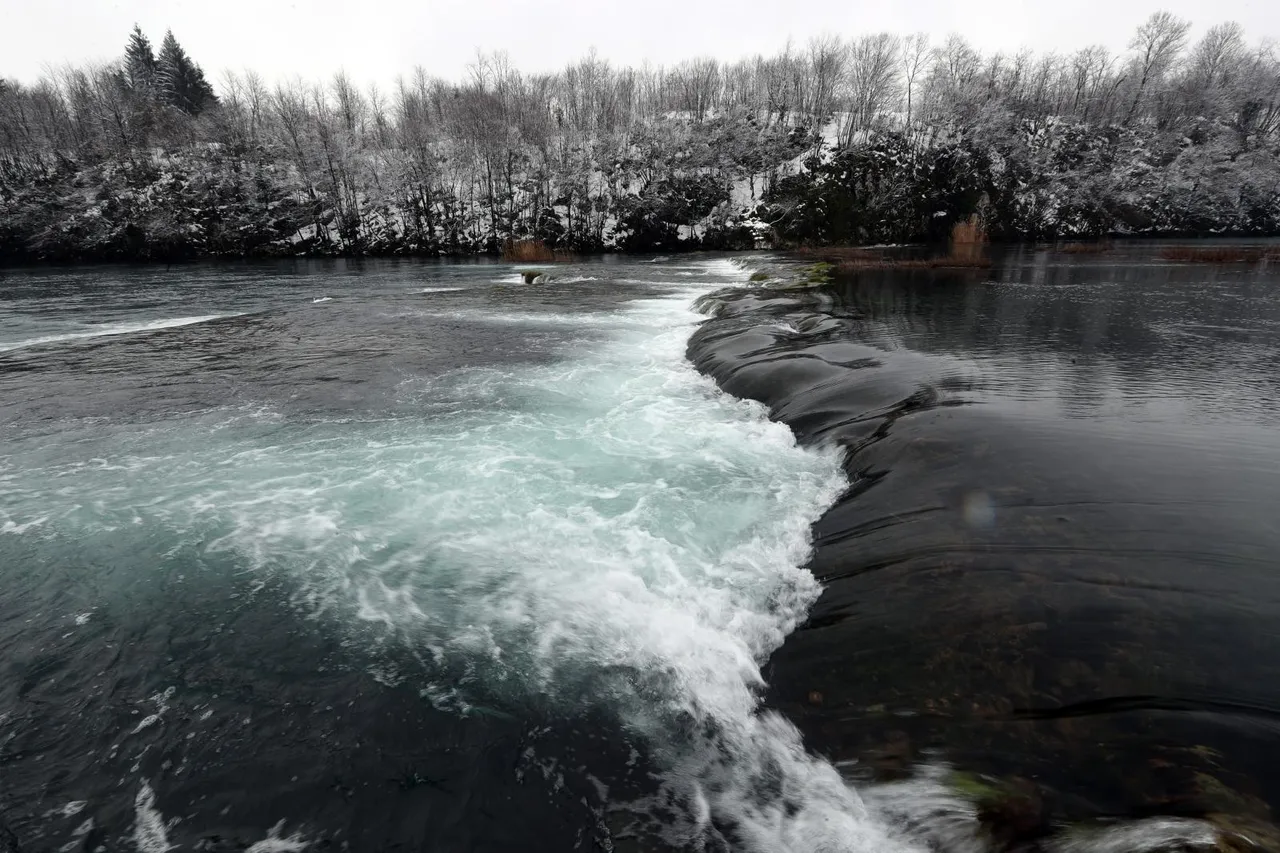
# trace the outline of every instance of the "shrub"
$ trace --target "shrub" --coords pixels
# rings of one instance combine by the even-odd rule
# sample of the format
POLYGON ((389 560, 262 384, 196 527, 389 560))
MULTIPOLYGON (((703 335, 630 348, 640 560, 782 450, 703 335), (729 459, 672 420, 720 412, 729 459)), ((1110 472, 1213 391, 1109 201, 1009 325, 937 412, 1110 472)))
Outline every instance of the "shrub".
POLYGON ((534 239, 508 240, 504 246, 502 254, 503 260, 515 262, 567 262, 575 259, 573 253, 561 250, 554 250, 546 245, 542 240, 534 239))

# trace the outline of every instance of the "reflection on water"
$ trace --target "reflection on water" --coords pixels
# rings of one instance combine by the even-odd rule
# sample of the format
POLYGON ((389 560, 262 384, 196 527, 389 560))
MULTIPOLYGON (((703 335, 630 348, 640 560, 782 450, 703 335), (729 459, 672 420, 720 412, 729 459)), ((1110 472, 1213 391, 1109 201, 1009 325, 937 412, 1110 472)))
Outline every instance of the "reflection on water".
POLYGON ((831 289, 832 309, 862 318, 861 339, 876 346, 950 355, 985 394, 1009 403, 1021 402, 1041 412, 1049 405, 1059 416, 1191 424, 1241 422, 1275 423, 1280 417, 1280 300, 1277 270, 1257 265, 1211 266, 1153 261, 1149 249, 1130 247, 1084 261, 1028 248, 1013 250, 989 276, 968 274, 863 273, 831 289))
POLYGON ((1127 244, 1108 254, 1080 257, 1020 248, 1004 254, 990 272, 861 271, 819 288, 723 295, 716 318, 695 334, 689 354, 729 391, 763 400, 807 441, 841 443, 854 487, 816 526, 818 550, 810 566, 827 585, 805 628, 791 637, 770 663, 771 700, 798 720, 811 745, 840 762, 889 779, 931 755, 986 772, 1033 779, 1044 820, 1113 814, 1233 815, 1236 820, 1265 820, 1280 791, 1280 491, 1280 270, 1263 266, 1211 267, 1160 262, 1151 245, 1127 244))

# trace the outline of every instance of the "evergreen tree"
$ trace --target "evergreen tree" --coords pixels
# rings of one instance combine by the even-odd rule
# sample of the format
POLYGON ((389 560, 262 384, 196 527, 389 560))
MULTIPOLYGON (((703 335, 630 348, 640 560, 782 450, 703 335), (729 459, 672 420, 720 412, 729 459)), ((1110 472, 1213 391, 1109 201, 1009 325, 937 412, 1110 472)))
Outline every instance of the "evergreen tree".
POLYGON ((166 103, 190 115, 197 115, 210 105, 216 102, 216 97, 201 68, 193 62, 176 40, 171 31, 167 31, 162 46, 157 65, 157 79, 160 95, 166 103))
POLYGON ((126 49, 123 76, 124 83, 131 90, 141 93, 153 93, 156 83, 157 63, 151 44, 136 23, 126 49))

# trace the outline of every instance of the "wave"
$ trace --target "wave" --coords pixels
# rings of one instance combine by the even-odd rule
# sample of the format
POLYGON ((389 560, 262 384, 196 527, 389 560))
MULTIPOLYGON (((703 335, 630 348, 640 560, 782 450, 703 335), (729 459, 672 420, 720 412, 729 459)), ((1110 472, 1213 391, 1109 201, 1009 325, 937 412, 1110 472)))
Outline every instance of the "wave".
POLYGON ((162 319, 142 322, 107 324, 85 331, 43 336, 12 342, 0 342, 0 353, 28 347, 76 341, 108 336, 142 333, 218 320, 243 315, 240 313, 208 315, 162 319))
POLYGON ((461 308, 456 310, 412 311, 412 315, 417 316, 501 325, 531 325, 618 328, 633 323, 625 314, 556 313, 544 311, 498 312, 479 309, 461 308))
MULTIPOLYGON (((169 833, 172 826, 177 823, 177 819, 166 819, 156 806, 156 794, 148 781, 144 780, 139 786, 134 803, 135 818, 133 839, 137 853, 165 853, 178 847, 170 841, 169 833)), ((296 833, 287 837, 281 836, 286 822, 282 820, 270 829, 266 837, 244 848, 247 853, 303 853, 310 845, 300 834, 296 833)), ((72 844, 63 849, 74 849, 79 844, 72 844)))
MULTIPOLYGON (((551 270, 540 270, 534 278, 532 284, 545 284, 549 283, 564 284, 590 282, 600 280, 596 276, 576 274, 572 275, 562 275, 551 270)), ((510 284, 526 284, 525 278, 522 272, 500 278, 497 283, 510 284)))
POLYGON ((324 296, 323 297, 313 298, 312 300, 312 304, 317 304, 329 302, 333 301, 332 297, 324 296))
MULTIPOLYGON (((807 755, 794 728, 777 714, 757 714, 762 662, 804 616, 819 587, 802 565, 809 551, 809 526, 846 486, 836 451, 803 451, 786 428, 768 421, 762 408, 721 394, 683 358, 688 333, 700 319, 688 306, 701 287, 670 297, 637 301, 615 319, 613 341, 583 360, 513 376, 493 371, 467 377, 455 390, 473 399, 477 422, 444 453, 417 446, 415 456, 438 460, 420 482, 463 484, 424 494, 396 525, 437 524, 435 548, 410 548, 391 564, 354 578, 346 567, 332 577, 333 589, 314 594, 330 608, 355 586, 359 619, 421 639, 439 666, 460 660, 485 683, 577 701, 605 702, 653 746, 666 770, 662 800, 684 803, 685 819, 653 828, 677 846, 695 841, 730 824, 742 850, 900 850, 832 767, 807 755), (485 415, 506 399, 523 402, 514 419, 493 423, 485 415), (431 562, 454 567, 447 581, 420 573, 418 567, 431 562), (780 780, 785 793, 762 796, 780 780)), ((324 552, 350 522, 318 505, 287 520, 289 535, 324 552)), ((247 548, 262 540, 259 526, 219 545, 247 548)))
POLYGON ((417 290, 417 293, 424 294, 438 293, 455 292, 463 291, 466 288, 458 287, 428 287, 417 290))

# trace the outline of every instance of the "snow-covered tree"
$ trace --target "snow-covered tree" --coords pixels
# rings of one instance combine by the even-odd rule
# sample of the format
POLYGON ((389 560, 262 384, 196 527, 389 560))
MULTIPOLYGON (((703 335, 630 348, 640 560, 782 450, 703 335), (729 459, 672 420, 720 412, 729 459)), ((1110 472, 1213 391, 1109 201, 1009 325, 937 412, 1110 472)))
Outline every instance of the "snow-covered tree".
POLYGON ((141 30, 139 26, 135 24, 126 48, 122 69, 124 82, 130 90, 144 96, 154 95, 157 83, 157 61, 150 42, 141 30))
POLYGON ((76 257, 114 258, 262 253, 455 253, 494 250, 511 240, 540 239, 560 249, 735 247, 769 235, 780 244, 935 239, 982 206, 990 234, 1009 239, 1129 232, 1158 233, 1280 233, 1280 56, 1230 23, 1207 29, 1189 48, 1187 24, 1162 12, 1144 22, 1124 55, 1091 45, 1066 54, 985 54, 955 35, 933 48, 925 37, 872 34, 828 38, 735 62, 699 58, 667 68, 621 68, 592 53, 556 72, 524 75, 502 54, 479 55, 462 81, 436 79, 417 69, 384 95, 340 73, 322 85, 286 80, 270 86, 251 70, 222 76, 220 99, 170 32, 157 55, 136 27, 120 61, 100 68, 62 68, 34 84, 0 81, 0 258, 76 257))
POLYGON ((198 115, 217 101, 213 88, 207 81, 200 66, 190 59, 171 32, 167 30, 158 59, 154 63, 154 76, 159 94, 167 104, 193 116, 198 115))

